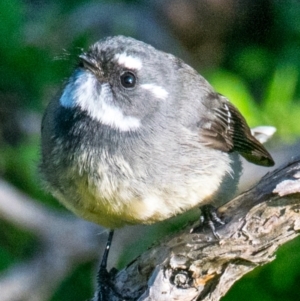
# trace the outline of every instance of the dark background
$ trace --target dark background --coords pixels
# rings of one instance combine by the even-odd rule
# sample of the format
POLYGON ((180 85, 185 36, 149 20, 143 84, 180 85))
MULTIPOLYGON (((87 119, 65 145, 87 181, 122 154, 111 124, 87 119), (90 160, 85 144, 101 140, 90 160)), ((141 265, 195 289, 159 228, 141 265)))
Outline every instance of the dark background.
MULTIPOLYGON (((243 113, 251 126, 267 124, 277 127, 277 133, 267 148, 289 161, 286 149, 293 148, 297 155, 298 148, 294 146, 300 134, 300 88, 299 81, 300 59, 300 1, 252 0, 239 1, 227 0, 205 0, 99 1, 95 2, 83 1, 33 1, 1 0, 0 6, 0 177, 49 207, 65 211, 55 200, 41 189, 37 167, 39 158, 40 120, 45 106, 55 94, 72 71, 79 53, 97 40, 109 35, 123 34, 145 41, 160 49, 174 54, 184 59, 208 79, 217 91, 227 96, 243 113)), ((299 300, 300 264, 300 240, 296 239, 283 247, 277 253, 277 258, 272 264, 256 269, 237 283, 222 300, 299 300)), ((16 263, 33 256, 36 251, 36 240, 32 235, 0 219, 0 269, 3 273, 16 263)), ((51 301, 68 300, 85 300, 92 297, 95 261, 78 266, 61 284, 53 294, 51 301)), ((132 258, 133 250, 137 253, 145 247, 136 248, 136 242, 130 242, 114 264, 119 267, 128 262, 128 257, 132 258)))

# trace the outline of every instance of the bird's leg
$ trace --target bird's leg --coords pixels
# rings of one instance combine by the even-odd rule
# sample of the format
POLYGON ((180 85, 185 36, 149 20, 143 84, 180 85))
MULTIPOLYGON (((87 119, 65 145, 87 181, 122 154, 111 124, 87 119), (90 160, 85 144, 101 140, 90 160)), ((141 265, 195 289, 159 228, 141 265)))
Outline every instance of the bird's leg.
POLYGON ((205 205, 201 207, 200 208, 201 212, 200 221, 200 226, 196 227, 191 229, 191 233, 197 232, 197 231, 203 227, 203 225, 208 225, 212 232, 215 237, 215 238, 219 239, 220 237, 216 230, 216 224, 222 225, 226 224, 220 218, 217 213, 217 211, 215 207, 211 205, 205 205))
POLYGON ((107 241, 106 246, 100 265, 98 272, 97 278, 98 286, 98 290, 97 301, 109 301, 110 285, 110 275, 108 271, 107 270, 107 261, 109 253, 109 252, 112 242, 114 231, 110 230, 107 241))

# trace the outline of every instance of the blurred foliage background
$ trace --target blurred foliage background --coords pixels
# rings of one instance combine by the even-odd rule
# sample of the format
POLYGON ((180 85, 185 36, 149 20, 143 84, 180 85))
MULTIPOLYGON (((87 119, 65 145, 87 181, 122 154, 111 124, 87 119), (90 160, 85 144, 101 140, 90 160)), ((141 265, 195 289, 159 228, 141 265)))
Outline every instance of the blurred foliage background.
MULTIPOLYGON (((217 91, 227 96, 242 111, 251 126, 267 124, 276 126, 278 131, 272 143, 273 148, 296 142, 300 135, 300 86, 299 81, 300 59, 300 1, 252 0, 239 1, 187 0, 137 0, 77 1, 1 0, 0 8, 0 176, 31 196, 50 206, 63 210, 52 197, 44 193, 40 187, 37 169, 39 154, 39 132, 41 116, 46 105, 59 89, 66 78, 71 74, 78 54, 96 40, 109 35, 124 34, 145 41, 162 50, 173 53, 187 61, 209 80, 217 91)), ((253 300, 299 300, 300 262, 300 240, 297 239, 281 248, 274 263, 257 269, 237 283, 222 300, 253 300)), ((21 230, 1 221, 0 226, 0 270, 3 271, 35 253, 35 239, 21 230)), ((89 263, 79 268, 63 282, 50 301, 69 300, 84 300, 92 296, 93 263, 89 263)), ((128 257, 126 253, 121 255, 123 259, 128 257)))

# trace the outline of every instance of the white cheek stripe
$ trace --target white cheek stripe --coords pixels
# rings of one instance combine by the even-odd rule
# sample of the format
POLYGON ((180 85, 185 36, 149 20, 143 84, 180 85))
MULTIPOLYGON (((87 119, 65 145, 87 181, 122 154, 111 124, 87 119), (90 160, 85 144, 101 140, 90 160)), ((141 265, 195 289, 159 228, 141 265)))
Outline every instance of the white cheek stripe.
MULTIPOLYGON (((117 107, 116 106, 112 106, 108 104, 104 101, 102 101, 102 110, 97 112, 93 117, 97 119, 104 124, 120 130, 121 131, 128 131, 135 130, 140 127, 140 120, 134 117, 128 116, 124 116, 123 112, 117 107)), ((102 87, 105 88, 104 85, 103 83, 102 87)))
POLYGON ((117 60, 118 64, 123 66, 129 69, 131 69, 140 70, 142 67, 142 62, 140 58, 135 57, 125 54, 127 53, 123 53, 121 54, 116 54, 115 59, 117 60))
POLYGON ((166 100, 169 94, 165 89, 160 86, 153 84, 142 84, 141 87, 149 91, 156 97, 163 100, 166 100))
POLYGON ((91 73, 84 71, 77 71, 71 79, 71 80, 67 85, 60 99, 61 105, 68 108, 74 107, 78 107, 87 112, 90 117, 101 122, 103 124, 121 131, 130 131, 135 130, 140 127, 140 120, 131 116, 125 116, 121 110, 121 109, 111 104, 112 102, 112 94, 109 85, 106 83, 100 85, 96 78, 91 73))

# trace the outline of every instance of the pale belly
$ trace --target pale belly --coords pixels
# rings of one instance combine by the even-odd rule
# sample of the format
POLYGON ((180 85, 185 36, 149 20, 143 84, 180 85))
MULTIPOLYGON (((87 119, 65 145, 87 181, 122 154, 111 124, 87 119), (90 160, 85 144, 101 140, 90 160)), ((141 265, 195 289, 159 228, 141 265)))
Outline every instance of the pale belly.
POLYGON ((199 154, 195 155, 194 159, 186 156, 171 158, 168 163, 156 165, 143 161, 139 163, 131 164, 121 156, 109 156, 102 153, 102 160, 98 159, 100 155, 89 161, 87 155, 84 151, 77 160, 78 164, 62 171, 62 177, 63 188, 59 191, 55 189, 50 190, 68 209, 83 218, 111 229, 120 227, 129 224, 150 224, 164 220, 193 208, 212 202, 215 196, 223 203, 228 200, 223 192, 225 187, 229 192, 235 190, 238 178, 233 176, 237 169, 230 163, 237 162, 236 154, 230 155, 212 150, 206 154, 205 158, 199 154))
POLYGON ((169 186, 159 187, 150 187, 145 183, 142 184, 146 187, 138 194, 128 185, 122 185, 111 187, 106 183, 105 187, 102 185, 88 185, 86 180, 79 181, 73 186, 77 188, 72 198, 67 198, 59 193, 54 193, 57 198, 70 210, 80 217, 111 229, 121 227, 127 224, 150 224, 164 220, 186 211, 192 208, 203 205, 211 201, 220 184, 220 177, 217 173, 215 176, 202 176, 201 178, 195 177, 182 182, 181 185, 173 185, 171 182, 169 186))

